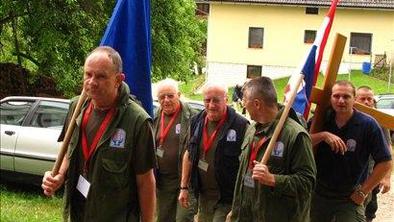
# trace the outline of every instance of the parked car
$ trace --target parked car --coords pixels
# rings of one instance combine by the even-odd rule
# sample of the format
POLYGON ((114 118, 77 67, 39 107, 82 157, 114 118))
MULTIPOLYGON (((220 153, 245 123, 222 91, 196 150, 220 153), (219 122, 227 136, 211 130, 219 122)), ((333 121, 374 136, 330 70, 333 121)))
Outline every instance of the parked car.
POLYGON ((38 97, 7 97, 1 100, 0 111, 1 120, 0 124, 1 132, 0 161, 1 177, 5 176, 11 173, 13 175, 27 175, 41 177, 46 171, 51 169, 56 159, 61 144, 57 140, 67 115, 70 100, 38 97))
POLYGON ((393 116, 394 116, 394 94, 383 94, 375 96, 376 104, 376 108, 381 111, 389 114, 393 116))
MULTIPOLYGON (((394 94, 383 94, 375 96, 376 106, 377 109, 381 111, 391 115, 394 116, 394 94)), ((390 132, 392 141, 394 144, 394 132, 392 129, 390 132)))
MULTIPOLYGON (((6 177, 30 183, 40 184, 41 179, 45 171, 51 170, 57 157, 61 144, 57 140, 60 134, 67 115, 70 101, 65 99, 61 99, 38 97, 15 96, 3 98, 0 102, 0 114, 1 118, 0 125, 1 132, 0 149, 0 162, 1 178, 6 177)), ((202 103, 191 101, 190 104, 195 109, 200 110, 204 109, 202 103)), ((153 105, 155 110, 158 108, 159 104, 155 101, 153 105)))

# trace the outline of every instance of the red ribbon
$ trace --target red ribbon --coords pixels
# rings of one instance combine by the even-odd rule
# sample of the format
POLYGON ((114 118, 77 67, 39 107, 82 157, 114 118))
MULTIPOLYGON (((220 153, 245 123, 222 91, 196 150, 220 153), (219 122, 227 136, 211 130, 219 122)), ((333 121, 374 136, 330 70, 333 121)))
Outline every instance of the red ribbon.
POLYGON ((250 169, 253 168, 253 161, 256 160, 257 154, 260 149, 265 142, 266 142, 268 138, 264 136, 264 137, 258 140, 256 144, 256 141, 253 141, 250 146, 251 147, 251 151, 249 163, 249 167, 250 169))
POLYGON ((85 160, 84 169, 87 170, 87 164, 91 156, 94 152, 97 147, 97 145, 99 141, 103 135, 111 120, 114 115, 116 109, 112 108, 107 112, 107 113, 105 117, 95 135, 90 147, 88 145, 86 131, 87 124, 93 109, 93 105, 91 101, 88 107, 83 116, 82 125, 82 147, 84 159, 85 160))
POLYGON ((174 123, 174 122, 178 115, 181 109, 180 103, 176 109, 176 110, 171 119, 166 127, 164 125, 164 113, 162 110, 161 115, 161 124, 160 128, 159 143, 161 145, 163 145, 164 141, 168 134, 170 129, 174 123))
POLYGON ((220 120, 212 134, 209 137, 208 132, 208 120, 207 115, 205 118, 203 130, 203 146, 205 155, 207 154, 211 147, 213 142, 214 141, 221 126, 223 126, 225 121, 227 118, 227 108, 225 112, 225 113, 221 120, 220 120))

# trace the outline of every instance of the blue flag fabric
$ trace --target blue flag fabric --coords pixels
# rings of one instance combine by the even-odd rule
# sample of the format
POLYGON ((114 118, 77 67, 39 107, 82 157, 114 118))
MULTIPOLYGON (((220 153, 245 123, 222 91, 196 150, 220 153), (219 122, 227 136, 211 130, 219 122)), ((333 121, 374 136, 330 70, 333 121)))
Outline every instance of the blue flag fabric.
POLYGON ((118 0, 114 9, 113 13, 101 42, 100 45, 110 46, 119 52, 123 62, 123 71, 126 77, 125 81, 130 87, 131 92, 142 104, 147 113, 153 116, 152 105, 151 74, 151 44, 150 21, 150 0, 118 0))
POLYGON ((325 46, 330 32, 334 17, 338 0, 333 0, 329 10, 323 21, 323 22, 318 32, 317 32, 315 40, 307 56, 303 61, 302 66, 298 67, 296 73, 290 77, 289 81, 285 89, 285 102, 289 101, 291 89, 295 87, 296 83, 297 75, 300 73, 304 75, 304 81, 301 87, 297 88, 297 94, 292 107, 307 120, 310 108, 310 101, 309 103, 312 88, 316 83, 318 72, 319 74, 320 66, 325 46))
MULTIPOLYGON (((304 75, 304 80, 301 86, 297 89, 297 93, 292 107, 296 112, 302 115, 304 114, 306 108, 309 104, 309 100, 313 84, 314 72, 317 47, 316 45, 313 45, 310 50, 304 62, 300 73, 304 75)), ((295 75, 292 75, 285 89, 285 99, 289 99, 291 89, 295 87, 295 75)))

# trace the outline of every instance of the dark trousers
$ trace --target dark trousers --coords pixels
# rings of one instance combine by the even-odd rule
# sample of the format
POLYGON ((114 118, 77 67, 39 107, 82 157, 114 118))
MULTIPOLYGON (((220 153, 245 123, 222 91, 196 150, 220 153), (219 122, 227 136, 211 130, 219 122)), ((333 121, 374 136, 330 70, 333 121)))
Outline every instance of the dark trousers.
POLYGON ((377 195, 380 191, 378 186, 376 187, 375 187, 371 193, 371 199, 368 203, 365 210, 365 215, 367 219, 371 219, 370 220, 375 218, 378 207, 377 199, 377 195))

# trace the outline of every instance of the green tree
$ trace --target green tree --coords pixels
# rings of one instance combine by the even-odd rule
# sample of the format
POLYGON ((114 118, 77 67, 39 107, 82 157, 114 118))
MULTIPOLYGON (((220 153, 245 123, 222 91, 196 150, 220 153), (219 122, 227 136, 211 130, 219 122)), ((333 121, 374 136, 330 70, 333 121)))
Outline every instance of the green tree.
POLYGON ((153 0, 151 3, 151 12, 153 59, 153 75, 155 79, 161 79, 168 76, 180 80, 187 80, 192 73, 193 63, 202 61, 201 56, 202 43, 206 37, 206 26, 205 21, 196 19, 195 10, 196 5, 194 0, 153 0))
MULTIPOLYGON (((98 45, 106 27, 116 1, 112 0, 1 0, 0 5, 0 62, 11 62, 18 63, 34 73, 53 77, 58 84, 59 89, 65 92, 66 96, 72 96, 81 83, 81 69, 85 56, 90 50, 98 45)), ((204 23, 197 20, 194 14, 195 5, 194 0, 151 0, 151 7, 153 63, 152 71, 153 79, 159 79, 169 76, 177 79, 186 80, 191 74, 191 68, 194 61, 201 61, 200 45, 204 38, 204 23)))
POLYGON ((97 45, 106 22, 111 10, 105 10, 113 7, 113 3, 104 1, 86 0, 3 0, 0 7, 1 15, 0 25, 2 29, 1 36, 1 44, 7 46, 2 53, 1 57, 20 64, 34 73, 52 76, 58 84, 58 87, 68 95, 72 95, 81 80, 80 69, 87 51, 97 45))

